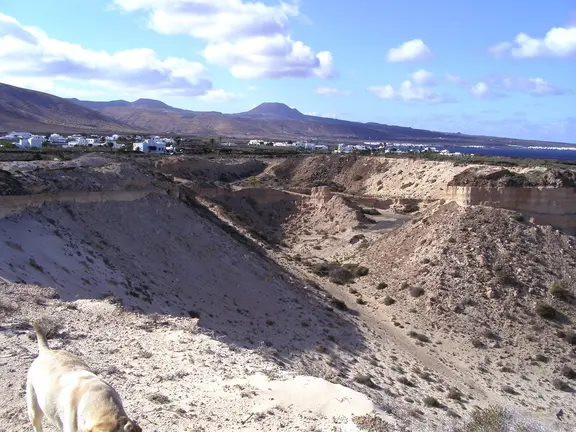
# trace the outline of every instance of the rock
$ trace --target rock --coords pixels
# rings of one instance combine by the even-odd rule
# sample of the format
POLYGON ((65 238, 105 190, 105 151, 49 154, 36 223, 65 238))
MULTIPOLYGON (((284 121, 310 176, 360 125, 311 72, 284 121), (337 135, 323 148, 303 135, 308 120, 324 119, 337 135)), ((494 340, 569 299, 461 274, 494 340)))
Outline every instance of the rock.
POLYGON ((487 298, 492 299, 498 298, 499 296, 499 294, 495 288, 491 287, 487 289, 486 294, 487 298))

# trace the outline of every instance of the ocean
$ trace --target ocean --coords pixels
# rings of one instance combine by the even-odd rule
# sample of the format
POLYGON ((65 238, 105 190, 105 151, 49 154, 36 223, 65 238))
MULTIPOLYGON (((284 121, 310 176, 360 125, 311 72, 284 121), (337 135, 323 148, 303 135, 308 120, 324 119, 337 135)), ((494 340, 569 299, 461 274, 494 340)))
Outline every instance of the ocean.
POLYGON ((548 159, 572 161, 576 161, 576 146, 574 149, 560 148, 540 148, 518 147, 477 147, 443 146, 441 147, 451 152, 459 152, 463 154, 470 154, 496 156, 520 158, 548 159))

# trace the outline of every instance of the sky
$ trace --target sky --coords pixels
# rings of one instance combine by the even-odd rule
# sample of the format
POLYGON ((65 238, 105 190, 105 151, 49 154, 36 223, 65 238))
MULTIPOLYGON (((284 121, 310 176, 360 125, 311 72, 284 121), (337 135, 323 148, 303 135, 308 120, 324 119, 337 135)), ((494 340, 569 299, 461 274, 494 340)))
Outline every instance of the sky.
POLYGON ((0 82, 85 100, 107 100, 149 98, 161 100, 175 107, 201 111, 244 112, 263 102, 282 102, 310 115, 446 131, 576 143, 576 2, 572 0, 525 1, 399 0, 259 0, 0 0, 0 82))

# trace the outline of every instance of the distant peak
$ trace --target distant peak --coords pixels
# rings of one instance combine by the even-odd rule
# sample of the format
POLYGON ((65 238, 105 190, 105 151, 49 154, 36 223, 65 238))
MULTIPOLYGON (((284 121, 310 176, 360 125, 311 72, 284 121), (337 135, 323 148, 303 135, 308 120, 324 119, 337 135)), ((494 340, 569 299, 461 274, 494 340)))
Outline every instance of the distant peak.
POLYGON ((248 114, 255 115, 268 116, 290 118, 299 118, 306 117, 301 112, 294 108, 290 108, 290 107, 283 103, 273 102, 266 102, 259 105, 246 113, 248 114))
POLYGON ((169 105, 168 105, 163 102, 158 100, 141 98, 133 102, 133 105, 157 108, 169 108, 169 105))

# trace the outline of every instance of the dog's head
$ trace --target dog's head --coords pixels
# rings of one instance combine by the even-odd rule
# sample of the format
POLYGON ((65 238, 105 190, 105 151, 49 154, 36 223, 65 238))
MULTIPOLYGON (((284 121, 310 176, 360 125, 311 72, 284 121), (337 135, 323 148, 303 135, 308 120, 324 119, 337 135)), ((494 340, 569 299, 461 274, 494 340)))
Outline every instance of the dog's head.
POLYGON ((134 422, 130 420, 126 417, 122 417, 116 421, 112 422, 103 422, 98 424, 87 432, 142 432, 142 429, 134 422))

